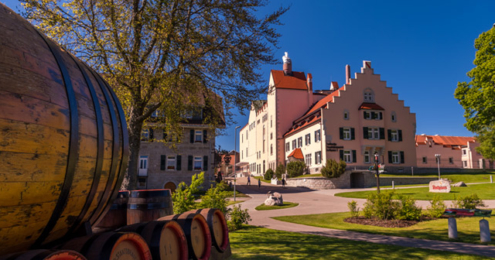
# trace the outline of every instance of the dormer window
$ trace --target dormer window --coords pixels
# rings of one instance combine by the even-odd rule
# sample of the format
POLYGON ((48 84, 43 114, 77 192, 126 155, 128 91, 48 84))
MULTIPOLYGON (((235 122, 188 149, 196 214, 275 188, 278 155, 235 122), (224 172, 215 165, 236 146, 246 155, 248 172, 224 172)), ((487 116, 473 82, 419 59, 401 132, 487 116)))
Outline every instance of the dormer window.
POLYGON ((372 90, 368 88, 364 90, 364 102, 374 102, 374 94, 372 90))

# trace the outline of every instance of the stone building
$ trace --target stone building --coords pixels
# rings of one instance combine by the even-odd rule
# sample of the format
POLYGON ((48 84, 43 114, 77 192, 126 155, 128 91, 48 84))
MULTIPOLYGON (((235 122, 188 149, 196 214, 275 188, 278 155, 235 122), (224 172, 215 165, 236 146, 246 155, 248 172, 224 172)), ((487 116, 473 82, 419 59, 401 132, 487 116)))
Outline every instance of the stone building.
MULTIPOLYGON (((203 171, 205 172, 205 180, 210 181, 214 179, 215 168, 214 165, 215 131, 205 122, 206 118, 215 115, 218 119, 218 128, 225 128, 225 123, 221 98, 215 95, 216 102, 215 106, 209 106, 205 105, 205 100, 200 101, 199 107, 195 107, 181 114, 183 121, 180 125, 182 129, 182 137, 179 141, 177 137, 166 134, 164 129, 161 128, 159 123, 152 118, 148 125, 151 127, 143 129, 142 136, 141 147, 139 157, 138 184, 138 188, 149 189, 159 189, 166 188, 174 191, 180 182, 184 182, 190 184, 192 176, 203 171), (174 143, 175 147, 170 144, 174 143)), ((152 117, 159 117, 159 113, 155 113, 152 117)))

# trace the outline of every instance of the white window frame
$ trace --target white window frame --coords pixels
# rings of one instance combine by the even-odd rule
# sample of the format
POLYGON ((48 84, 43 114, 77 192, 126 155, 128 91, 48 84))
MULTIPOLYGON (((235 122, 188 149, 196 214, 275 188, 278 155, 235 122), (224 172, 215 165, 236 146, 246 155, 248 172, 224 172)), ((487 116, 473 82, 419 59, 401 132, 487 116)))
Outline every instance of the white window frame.
POLYGON ((201 130, 195 130, 195 134, 194 141, 196 143, 202 143, 203 141, 203 131, 201 130))
POLYGON ((302 139, 302 137, 299 137, 297 140, 298 148, 301 148, 303 144, 302 139))
POLYGON ((193 163, 193 170, 203 170, 203 157, 201 156, 194 156, 193 163), (200 167, 196 167, 196 163, 199 163, 200 167))
POLYGON ((305 134, 305 145, 307 146, 311 144, 311 137, 309 132, 306 136, 305 134))
POLYGON ((312 154, 310 153, 305 155, 305 160, 306 166, 311 166, 312 160, 312 154))
POLYGON ((369 102, 373 103, 374 101, 374 93, 372 89, 368 88, 364 90, 363 94, 364 98, 364 102, 369 102))
POLYGON ((319 152, 315 152, 315 165, 317 165, 321 164, 321 151, 317 151, 319 152))
POLYGON ((287 142, 286 145, 286 151, 290 151, 290 142, 287 142))
POLYGON ((352 135, 351 134, 351 128, 349 127, 344 127, 343 130, 343 140, 351 140, 352 135))
POLYGON ((166 161, 166 170, 171 171, 175 171, 176 169, 176 156, 167 156, 166 161))
POLYGON ((398 142, 399 140, 399 131, 395 129, 392 129, 391 132, 391 141, 398 142))
POLYGON ((365 150, 363 155, 364 157, 364 163, 368 163, 367 164, 371 163, 371 154, 369 150, 365 150))
POLYGON ((315 133, 315 143, 320 142, 321 140, 321 130, 319 129, 320 130, 316 130, 315 133))
POLYGON ((396 151, 392 151, 392 163, 394 164, 398 164, 402 163, 400 161, 400 152, 396 151))
POLYGON ((427 160, 428 162, 427 157, 422 157, 422 162, 423 164, 427 164, 427 160))
POLYGON ((343 158, 346 163, 352 163, 353 161, 352 155, 352 151, 350 150, 344 150, 343 154, 343 158))
POLYGON ((368 127, 368 139, 371 140, 380 140, 380 134, 379 127, 368 127))

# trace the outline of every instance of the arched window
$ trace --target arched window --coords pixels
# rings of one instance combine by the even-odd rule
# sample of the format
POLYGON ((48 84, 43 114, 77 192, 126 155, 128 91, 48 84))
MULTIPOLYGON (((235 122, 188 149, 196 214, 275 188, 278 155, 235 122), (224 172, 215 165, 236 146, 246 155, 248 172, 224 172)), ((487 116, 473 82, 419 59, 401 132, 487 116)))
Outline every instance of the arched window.
POLYGON ((391 114, 391 121, 393 122, 397 122, 397 116, 394 110, 391 114))
POLYGON ((368 88, 364 90, 364 102, 374 102, 374 93, 372 89, 368 88))

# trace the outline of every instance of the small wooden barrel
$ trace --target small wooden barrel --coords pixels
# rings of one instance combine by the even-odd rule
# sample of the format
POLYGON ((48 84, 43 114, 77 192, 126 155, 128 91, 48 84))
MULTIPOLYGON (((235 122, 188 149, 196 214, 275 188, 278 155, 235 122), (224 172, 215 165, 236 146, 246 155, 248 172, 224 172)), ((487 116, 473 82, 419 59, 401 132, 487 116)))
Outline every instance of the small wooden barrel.
POLYGON ((132 190, 129 197, 127 215, 127 224, 130 225, 137 223, 152 221, 165 216, 173 214, 173 207, 171 193, 169 189, 153 189, 151 190, 132 190))
POLYGON ((229 245, 228 228, 226 220, 223 212, 217 209, 209 208, 206 209, 192 210, 191 213, 195 213, 200 214, 205 218, 211 233, 212 241, 212 245, 216 247, 218 251, 223 252, 227 249, 229 245))
POLYGON ((89 260, 125 260, 129 259, 136 260, 151 260, 152 258, 149 248, 143 238, 138 233, 112 232, 107 232, 94 235, 76 238, 71 240, 62 246, 63 249, 67 249, 74 250, 81 253, 89 260))
POLYGON ((110 209, 102 219, 96 226, 96 227, 104 229, 116 229, 123 226, 127 225, 127 207, 129 196, 129 191, 125 190, 123 191, 119 191, 118 197, 114 201, 110 209))
POLYGON ((44 249, 40 249, 36 250, 32 250, 20 253, 12 254, 8 256, 0 257, 0 260, 87 260, 83 255, 75 251, 69 250, 64 250, 52 251, 44 249))
POLYGON ((169 220, 167 221, 154 221, 143 223, 139 223, 121 228, 119 231, 135 232, 141 235, 147 243, 150 249, 153 259, 158 260, 188 260, 188 246, 185 234, 180 225, 175 221, 169 220))
POLYGON ((173 220, 177 221, 180 225, 185 233, 188 244, 188 248, 189 258, 203 260, 209 259, 211 252, 211 247, 212 247, 210 231, 207 223, 205 218, 200 214, 187 212, 179 215, 168 216, 158 219, 160 221, 164 221, 173 220))

